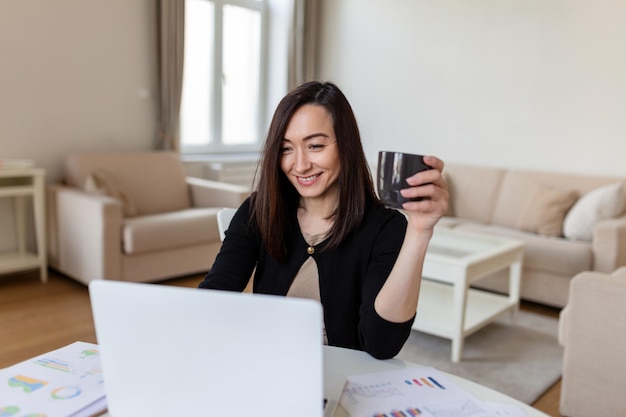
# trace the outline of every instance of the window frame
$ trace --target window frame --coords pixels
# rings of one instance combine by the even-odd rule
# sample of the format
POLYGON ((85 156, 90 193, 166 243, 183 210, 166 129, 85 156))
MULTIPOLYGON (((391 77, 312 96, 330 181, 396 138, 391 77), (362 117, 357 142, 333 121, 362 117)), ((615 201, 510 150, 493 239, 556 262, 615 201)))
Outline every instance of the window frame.
POLYGON ((213 26, 213 55, 211 59, 213 70, 213 76, 210 82, 214 93, 210 99, 210 105, 211 111, 209 115, 211 129, 210 134, 211 142, 201 145, 185 145, 181 133, 180 140, 180 149, 183 154, 256 152, 260 150, 264 139, 265 120, 267 111, 268 91, 267 87, 268 71, 268 53, 269 47, 268 43, 269 23, 268 0, 203 0, 213 4, 214 9, 213 22, 207 23, 213 26), (256 137, 252 143, 242 144, 223 144, 222 125, 223 111, 222 107, 223 89, 222 79, 223 73, 223 8, 228 5, 240 7, 260 12, 260 42, 258 75, 259 79, 259 90, 255 125, 256 137))

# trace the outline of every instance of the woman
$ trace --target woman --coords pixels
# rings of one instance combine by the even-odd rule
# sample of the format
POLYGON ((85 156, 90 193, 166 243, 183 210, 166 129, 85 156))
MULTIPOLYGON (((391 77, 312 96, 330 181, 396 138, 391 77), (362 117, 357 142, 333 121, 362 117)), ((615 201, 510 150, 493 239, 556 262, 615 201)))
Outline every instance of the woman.
POLYGON ((332 83, 308 82, 289 92, 279 104, 272 120, 259 167, 257 190, 242 205, 234 216, 214 265, 199 287, 243 291, 255 267, 253 290, 258 293, 314 298, 322 302, 326 342, 331 345, 363 350, 378 358, 390 358, 398 353, 409 335, 417 307, 424 256, 435 224, 448 207, 448 192, 441 174, 443 163, 435 157, 425 157, 424 162, 433 168, 406 178, 412 187, 401 191, 404 198, 423 197, 427 199, 403 204, 408 217, 395 210, 386 208, 376 196, 353 112, 343 93, 332 83))

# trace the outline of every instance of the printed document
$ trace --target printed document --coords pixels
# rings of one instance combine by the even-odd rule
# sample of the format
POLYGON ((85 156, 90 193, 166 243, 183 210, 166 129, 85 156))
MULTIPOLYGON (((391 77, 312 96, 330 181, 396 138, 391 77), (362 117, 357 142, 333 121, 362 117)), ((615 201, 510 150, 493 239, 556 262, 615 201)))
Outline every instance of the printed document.
POLYGON ((349 377, 340 400, 341 405, 351 417, 410 417, 414 416, 427 417, 496 417, 504 415, 498 409, 484 403, 450 380, 442 373, 431 367, 412 367, 404 369, 349 377))
POLYGON ((97 345, 83 342, 76 342, 64 347, 0 370, 0 417, 16 416, 77 417, 93 415, 106 409, 106 398, 97 345))

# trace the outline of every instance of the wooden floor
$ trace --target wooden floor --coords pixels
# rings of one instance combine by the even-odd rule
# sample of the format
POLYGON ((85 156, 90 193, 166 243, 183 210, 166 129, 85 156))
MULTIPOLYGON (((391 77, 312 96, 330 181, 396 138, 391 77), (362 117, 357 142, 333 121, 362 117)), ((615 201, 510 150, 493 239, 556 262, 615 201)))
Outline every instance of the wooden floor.
MULTIPOLYGON (((87 287, 51 270, 48 284, 39 283, 39 274, 35 272, 0 276, 0 369, 76 341, 96 343, 94 328, 87 287)), ((560 380, 532 406, 553 417, 562 417, 559 413, 560 380)), ((192 276, 167 281, 162 284, 179 286, 196 287, 203 276, 192 276)), ((523 303, 522 310, 532 311, 552 317, 558 317, 558 310, 534 304, 523 303)))

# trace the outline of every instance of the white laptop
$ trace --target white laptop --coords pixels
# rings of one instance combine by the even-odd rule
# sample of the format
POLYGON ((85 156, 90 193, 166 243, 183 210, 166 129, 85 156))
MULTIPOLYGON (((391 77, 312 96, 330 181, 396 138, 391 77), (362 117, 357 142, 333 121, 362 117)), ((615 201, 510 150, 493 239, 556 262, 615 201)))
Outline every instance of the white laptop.
POLYGON ((321 417, 323 412, 322 312, 320 303, 311 300, 167 286, 163 285, 97 280, 90 283, 89 288, 110 417, 233 416, 237 415, 321 417))

